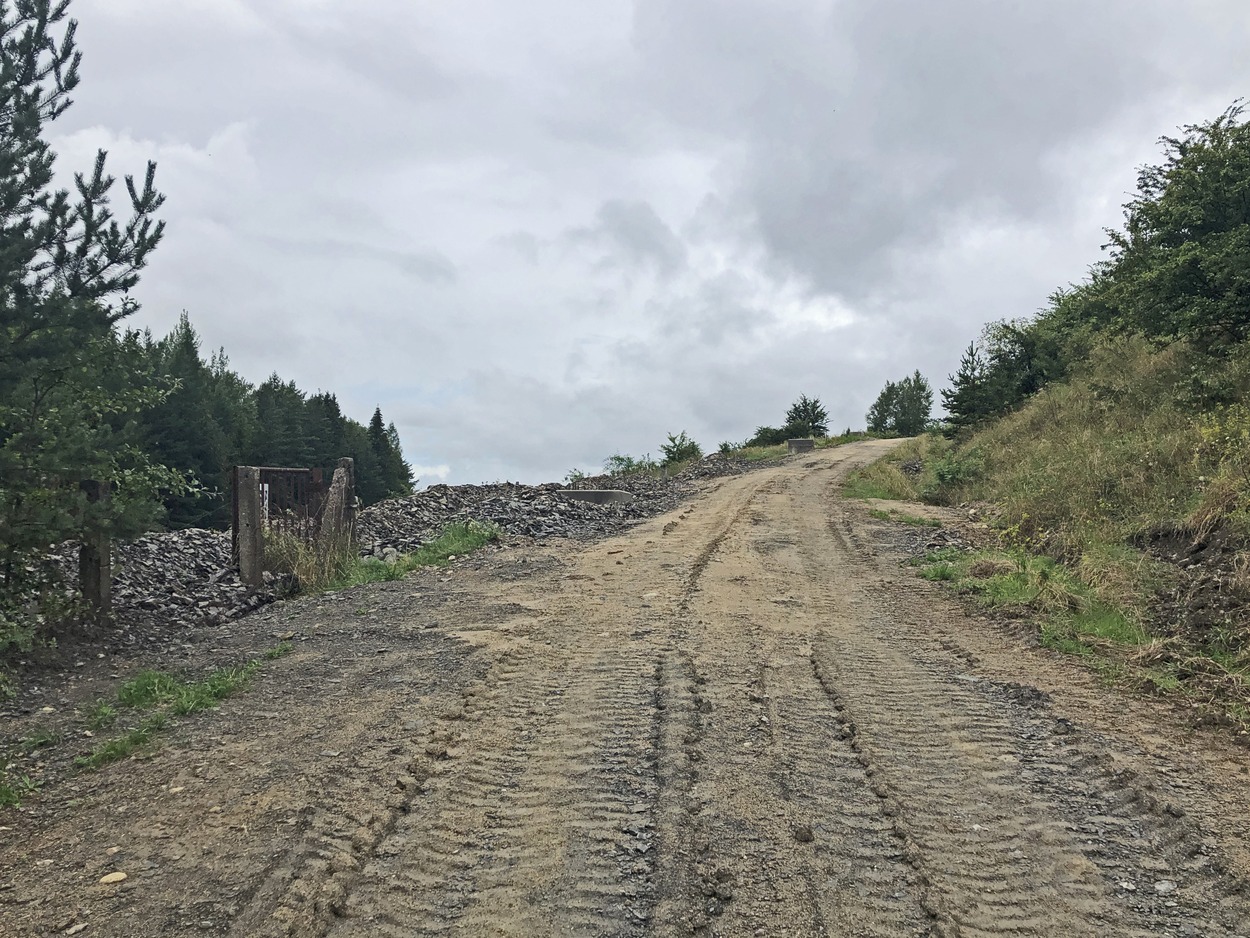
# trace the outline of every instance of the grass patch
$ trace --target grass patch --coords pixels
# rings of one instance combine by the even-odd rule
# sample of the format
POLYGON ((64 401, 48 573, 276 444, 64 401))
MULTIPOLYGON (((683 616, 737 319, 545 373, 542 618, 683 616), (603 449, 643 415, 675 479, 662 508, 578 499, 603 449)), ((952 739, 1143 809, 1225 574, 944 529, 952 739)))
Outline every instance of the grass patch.
POLYGON ((940 437, 930 434, 923 437, 905 441, 884 456, 866 466, 851 473, 843 484, 842 491, 845 497, 865 499, 921 501, 924 480, 922 474, 931 450, 944 445, 940 437), (920 465, 921 471, 903 472, 903 465, 913 468, 920 465))
POLYGON ((125 734, 100 744, 89 755, 80 757, 75 760, 75 765, 80 768, 94 770, 127 757, 150 744, 155 736, 167 723, 168 718, 164 712, 158 712, 149 715, 137 726, 125 734))
POLYGON ((260 661, 253 661, 241 667, 217 669, 204 680, 197 682, 186 682, 166 672, 147 670, 122 685, 118 695, 120 702, 129 707, 139 709, 165 708, 174 715, 184 715, 215 707, 219 701, 246 687, 260 666, 260 661))
POLYGON ((894 464, 879 461, 851 474, 843 485, 842 492, 845 497, 863 499, 916 501, 919 493, 911 479, 894 464))
POLYGON ((129 707, 146 709, 167 703, 173 700, 181 683, 178 678, 168 673, 154 670, 145 670, 134 678, 123 683, 118 692, 118 698, 121 703, 129 707))
MULTIPOLYGON (((121 735, 101 743, 88 755, 77 758, 74 764, 80 768, 93 770, 124 758, 151 744, 159 732, 166 727, 171 716, 184 716, 216 707, 220 701, 246 688, 255 674, 262 666, 262 660, 253 660, 242 666, 216 669, 202 681, 187 681, 166 672, 147 669, 122 685, 118 693, 118 701, 129 709, 154 711, 143 718, 137 725, 121 735)), ((101 700, 87 713, 87 724, 95 730, 110 726, 118 719, 117 709, 101 700)), ((291 643, 283 643, 263 653, 265 659, 281 657, 291 650, 291 643)))
POLYGON ((262 653, 262 658, 269 660, 275 660, 285 656, 293 650, 294 646, 290 641, 282 641, 277 645, 269 649, 262 653))
POLYGON ((1138 556, 1113 551, 1069 565, 1019 549, 975 551, 943 549, 914 562, 924 579, 945 583, 989 609, 1032 612, 1039 621, 1039 642, 1045 647, 1083 660, 1104 682, 1193 701, 1224 724, 1250 732, 1250 659, 1235 641, 1227 648, 1197 647, 1177 637, 1162 638, 1151 635, 1145 626, 1150 593, 1134 591, 1134 584, 1155 581, 1155 570, 1138 556))
POLYGON ((318 537, 310 543, 301 537, 271 529, 266 534, 264 548, 264 570, 289 575, 293 580, 293 592, 314 593, 323 591, 346 576, 361 561, 355 540, 348 535, 318 537))
POLYGON ((749 462, 757 462, 784 458, 789 454, 785 443, 771 446, 747 446, 734 451, 736 455, 749 462))
POLYGON ((1000 509, 1004 522, 1047 553, 1076 557, 1099 545, 1128 545, 1145 532, 1183 526, 1202 533, 1224 524, 1250 537, 1250 449, 1244 444, 1250 431, 1250 380, 1246 375, 1250 346, 1220 365, 1175 342, 1161 349, 1138 337, 1112 339, 1095 348, 1069 381, 1048 385, 1011 413, 979 430, 948 452, 947 482, 941 493, 950 501, 993 501, 1000 509), (1203 403, 1198 384, 1223 387, 1243 403, 1212 409, 1203 403))
POLYGON ((396 580, 419 568, 430 566, 446 566, 451 560, 468 554, 498 539, 500 531, 496 526, 475 521, 448 525, 438 537, 392 563, 387 563, 375 558, 357 558, 355 563, 346 569, 343 575, 325 585, 325 590, 337 590, 374 582, 396 580))
POLYGON ((1086 655, 1096 645, 1140 646, 1149 640, 1134 610, 1114 606, 1101 598, 1093 587, 1081 581, 1075 572, 1050 558, 1019 551, 963 551, 949 549, 931 553, 920 564, 920 574, 931 581, 948 582, 989 608, 1030 608, 1042 614, 1041 640, 1044 645, 1073 654, 1086 655))
POLYGON ((31 753, 39 749, 56 744, 63 738, 63 734, 55 731, 44 729, 35 732, 21 740, 20 744, 23 751, 27 753, 31 753))
POLYGON ((220 701, 247 687, 255 673, 261 666, 259 661, 253 661, 241 667, 217 669, 205 681, 183 685, 169 708, 176 715, 184 715, 216 707, 220 701))
POLYGON ((87 713, 85 721, 88 728, 92 730, 97 731, 111 727, 117 721, 117 710, 105 701, 97 701, 87 713))
POLYGON ((921 572, 922 577, 928 580, 938 582, 957 582, 960 578, 960 574, 954 565, 945 561, 938 561, 924 568, 921 572))
POLYGON ((0 769, 0 808, 13 807, 19 807, 24 798, 38 791, 39 785, 27 776, 9 775, 6 770, 0 769))

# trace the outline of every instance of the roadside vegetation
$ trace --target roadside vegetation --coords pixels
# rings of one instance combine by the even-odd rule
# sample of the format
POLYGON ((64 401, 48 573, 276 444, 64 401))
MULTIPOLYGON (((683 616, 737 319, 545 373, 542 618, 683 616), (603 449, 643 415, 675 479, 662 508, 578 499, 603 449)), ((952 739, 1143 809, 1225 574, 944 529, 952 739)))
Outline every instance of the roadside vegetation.
POLYGON ((19 740, 11 751, 0 754, 0 808, 20 806, 23 800, 38 792, 41 785, 28 774, 15 768, 16 759, 86 738, 93 739, 106 732, 121 729, 95 743, 89 751, 73 758, 72 770, 92 771, 150 749, 159 742, 160 735, 177 724, 178 720, 204 710, 216 708, 220 702, 246 689, 265 663, 284 656, 293 649, 290 643, 284 642, 265 651, 262 655, 239 666, 217 669, 197 680, 165 671, 145 670, 121 684, 114 699, 99 699, 79 712, 72 731, 36 730, 19 740))
MULTIPOLYGON (((90 753, 74 760, 79 769, 96 769, 126 757, 149 745, 174 717, 183 717, 203 710, 215 708, 222 700, 245 689, 263 665, 263 660, 255 659, 239 667, 217 669, 200 681, 189 681, 165 671, 146 670, 122 684, 117 695, 117 704, 99 700, 85 715, 84 722, 90 728, 101 729, 116 724, 120 712, 142 715, 127 731, 97 744, 90 753)), ((280 655, 278 649, 272 649, 264 657, 269 660, 280 655)))
POLYGON ((0 86, 0 391, 0 660, 50 642, 88 613, 68 595, 61 571, 48 556, 48 546, 99 534, 121 539, 164 527, 225 527, 229 520, 229 468, 236 464, 330 467, 343 455, 355 458, 356 491, 365 504, 412 491, 411 469, 402 456, 397 430, 376 408, 368 426, 344 415, 333 393, 308 394, 275 374, 255 387, 233 371, 223 350, 202 357, 199 338, 186 315, 165 338, 125 327, 137 309, 133 289, 163 240, 162 195, 156 187, 155 162, 117 186, 102 149, 88 167, 60 164, 49 144, 50 126, 70 106, 81 75, 69 0, 32 0, 4 6, 0 14, 5 44, 0 86), (108 485, 111 497, 89 501, 83 483, 108 485), (58 184, 77 178, 67 191, 58 184))
POLYGON ((922 435, 847 480, 846 494, 861 497, 923 500, 936 505, 982 505, 996 528, 1002 548, 977 552, 940 552, 925 559, 921 571, 1000 611, 1038 613, 1043 644, 1084 658, 1106 675, 1193 702, 1244 731, 1250 730, 1250 276, 1250 128, 1237 105, 1215 119, 1163 140, 1164 161, 1139 171, 1137 195, 1125 206, 1124 228, 1109 232, 1110 253, 1082 283, 1058 290, 1035 317, 992 323, 967 350, 942 397, 950 417, 942 432, 922 435))
MULTIPOLYGON (((788 409, 780 427, 758 426, 751 437, 739 443, 724 440, 717 446, 715 455, 736 458, 751 462, 762 462, 784 459, 788 454, 786 442, 791 439, 812 439, 816 450, 888 434, 852 430, 848 428, 842 434, 828 435, 828 413, 819 399, 802 394, 788 409)), ((703 448, 683 431, 677 434, 668 434, 667 441, 659 446, 663 457, 657 461, 648 453, 638 457, 618 453, 608 457, 603 464, 603 473, 611 478, 643 474, 658 478, 676 474, 704 458, 703 448)), ((578 484, 589 477, 584 471, 573 469, 564 480, 569 485, 578 484)), ((924 420, 928 419, 927 406, 924 420)))
POLYGON ((335 591, 374 582, 396 580, 421 567, 444 566, 455 559, 469 554, 498 539, 500 532, 496 525, 474 521, 450 524, 435 538, 409 554, 398 555, 392 560, 386 561, 373 557, 361 557, 355 541, 349 538, 321 537, 310 543, 299 537, 275 534, 266 539, 266 569, 291 576, 293 592, 316 593, 335 591))
MULTIPOLYGON (((0 753, 0 808, 18 805, 40 788, 37 781, 13 767, 13 758, 60 745, 84 735, 91 737, 111 733, 72 761, 77 770, 94 770, 151 748, 180 719, 217 706, 223 700, 246 689, 266 663, 289 654, 293 646, 284 641, 238 667, 220 668, 196 680, 165 671, 145 670, 122 684, 115 698, 98 700, 81 712, 76 722, 78 732, 66 735, 39 730, 18 741, 14 752, 0 753)), ((308 593, 332 591, 379 581, 395 580, 419 568, 444 566, 498 539, 499 531, 495 526, 472 521, 448 525, 439 536, 413 552, 388 561, 360 557, 351 539, 321 539, 311 546, 299 538, 267 537, 268 563, 277 571, 290 575, 298 591, 308 593)))

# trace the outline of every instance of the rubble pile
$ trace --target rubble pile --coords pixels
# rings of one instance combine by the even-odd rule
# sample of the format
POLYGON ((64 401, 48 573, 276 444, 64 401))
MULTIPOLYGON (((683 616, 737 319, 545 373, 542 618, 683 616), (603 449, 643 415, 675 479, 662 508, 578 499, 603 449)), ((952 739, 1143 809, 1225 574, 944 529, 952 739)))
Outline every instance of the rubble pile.
POLYGON ((696 480, 744 472, 751 465, 740 459, 715 454, 668 478, 645 475, 583 477, 573 486, 582 489, 613 489, 633 494, 633 501, 598 505, 573 499, 561 493, 565 486, 552 483, 534 486, 508 482, 484 485, 432 486, 412 496, 384 501, 362 511, 357 518, 357 532, 363 554, 381 557, 393 551, 411 552, 433 538, 449 523, 473 520, 496 524, 504 533, 529 536, 540 540, 552 537, 591 539, 615 533, 644 518, 670 510, 694 491, 696 480))
MULTIPOLYGON (((578 488, 611 488, 631 492, 635 497, 629 502, 597 505, 564 496, 558 483, 533 486, 507 482, 486 485, 434 486, 408 497, 384 501, 359 512, 357 529, 363 555, 380 557, 409 552, 437 536, 448 523, 472 520, 494 523, 505 533, 542 539, 564 537, 589 540, 622 530, 643 518, 669 510, 694 491, 696 480, 746 471, 750 463, 716 454, 667 479, 644 476, 582 478, 578 488)), ((229 532, 190 529, 153 534, 113 545, 113 615, 126 643, 162 642, 154 625, 214 624, 236 619, 277 599, 284 584, 266 574, 267 586, 255 590, 242 583, 232 562, 229 532)), ((69 583, 77 578, 77 545, 66 544, 55 555, 69 583)))
MULTIPOLYGON (((112 618, 129 641, 136 641, 130 627, 140 625, 212 624, 238 618, 277 599, 276 583, 257 590, 243 584, 231 559, 230 533, 196 528, 177 531, 151 534, 113 545, 112 618)), ((65 544, 55 555, 68 583, 74 582, 77 575, 77 545, 65 544)))

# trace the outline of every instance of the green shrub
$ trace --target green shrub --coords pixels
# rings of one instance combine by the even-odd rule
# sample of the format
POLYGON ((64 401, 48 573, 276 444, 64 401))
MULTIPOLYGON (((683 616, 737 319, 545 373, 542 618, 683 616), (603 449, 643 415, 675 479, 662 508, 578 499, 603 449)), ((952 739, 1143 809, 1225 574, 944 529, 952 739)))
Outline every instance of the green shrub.
POLYGON ((662 465, 669 466, 694 460, 702 457, 702 450, 698 443, 688 437, 685 430, 676 435, 669 433, 666 442, 660 446, 664 457, 662 465))
POLYGON ((606 474, 613 476, 622 476, 654 471, 659 467, 649 453, 637 458, 628 455, 614 454, 606 459, 603 467, 606 474))

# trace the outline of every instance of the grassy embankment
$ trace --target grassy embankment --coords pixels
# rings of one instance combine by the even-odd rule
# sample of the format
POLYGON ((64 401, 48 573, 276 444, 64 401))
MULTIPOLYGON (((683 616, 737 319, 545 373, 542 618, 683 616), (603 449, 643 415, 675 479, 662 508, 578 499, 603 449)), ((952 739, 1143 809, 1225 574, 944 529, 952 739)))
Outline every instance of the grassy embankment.
POLYGON ((1250 427, 1250 348, 1216 367, 1178 342, 1160 349, 1136 339, 1118 339, 1099 347, 1070 381, 1045 388, 1018 410, 956 445, 936 434, 908 441, 886 458, 853 475, 844 490, 851 497, 918 500, 940 505, 986 503, 1000 546, 987 551, 936 551, 919 564, 922 576, 946 583, 989 607, 1037 617, 1043 645, 1083 658, 1110 679, 1180 698, 1245 731, 1250 728, 1250 427), (1228 403, 1203 410, 1194 407, 1198 383, 1204 399, 1217 384, 1228 403), (1186 572, 1175 561, 1205 547, 1216 547, 1186 572))

